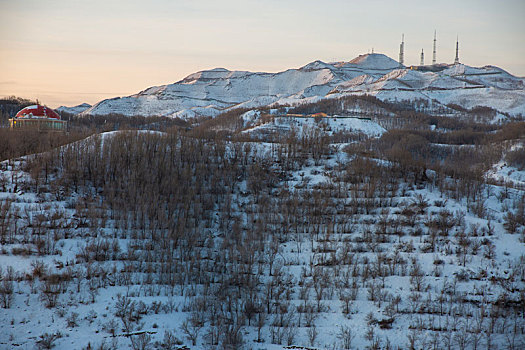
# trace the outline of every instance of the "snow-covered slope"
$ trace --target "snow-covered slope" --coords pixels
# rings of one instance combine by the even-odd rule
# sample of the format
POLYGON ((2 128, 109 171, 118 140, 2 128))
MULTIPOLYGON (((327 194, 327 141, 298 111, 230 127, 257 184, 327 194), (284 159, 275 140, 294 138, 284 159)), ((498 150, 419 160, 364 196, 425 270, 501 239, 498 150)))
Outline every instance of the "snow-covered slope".
POLYGON ((127 115, 157 115, 187 118, 199 116, 215 116, 225 109, 238 107, 253 108, 275 104, 292 104, 332 97, 356 94, 371 94, 383 100, 414 100, 419 99, 446 104, 452 103, 468 108, 479 106, 488 106, 505 113, 525 115, 525 85, 523 79, 514 76, 499 68, 491 66, 476 68, 461 64, 420 67, 402 67, 394 60, 382 54, 365 54, 347 62, 327 63, 320 61, 315 61, 297 69, 291 69, 277 73, 258 73, 243 71, 231 71, 223 68, 201 71, 190 75, 178 82, 166 85, 151 87, 135 95, 104 100, 85 110, 82 114, 102 114, 117 113, 127 115))
POLYGON ((245 122, 246 128, 243 132, 253 135, 260 136, 282 133, 288 135, 291 131, 295 131, 298 137, 303 137, 309 135, 333 135, 340 132, 360 134, 364 134, 370 137, 380 137, 386 130, 377 123, 365 118, 346 116, 329 116, 321 118, 317 118, 310 116, 301 117, 289 116, 275 116, 269 119, 260 118, 260 113, 253 111, 249 111, 242 115, 245 122))
MULTIPOLYGON (((492 169, 489 170, 485 175, 487 179, 491 179, 497 182, 501 183, 505 183, 512 186, 524 189, 525 187, 525 170, 522 166, 521 168, 507 162, 504 156, 500 161, 493 165, 492 169)), ((510 147, 508 151, 514 151, 521 150, 525 147, 525 143, 522 139, 510 147)))
MULTIPOLYGON (((523 190, 515 180, 481 185, 475 201, 457 196, 456 181, 429 170, 430 179, 415 185, 411 175, 398 172, 386 160, 360 157, 342 147, 328 147, 322 157, 317 146, 302 149, 301 143, 238 142, 205 140, 200 152, 194 150, 199 141, 153 131, 115 131, 92 136, 43 155, 40 161, 33 155, 0 163, 0 349, 194 349, 227 348, 232 324, 236 325, 235 348, 269 350, 296 349, 365 349, 369 348, 424 349, 524 349, 523 322, 524 257, 523 226, 516 218, 516 233, 510 233, 507 216, 521 214, 523 190), (159 219, 140 221, 145 211, 124 211, 122 202, 107 197, 127 198, 134 192, 141 197, 140 206, 159 207, 159 219), (193 209, 184 214, 185 201, 178 195, 169 200, 175 209, 168 220, 160 192, 168 190, 181 187, 193 209), (120 186, 95 187, 80 164, 99 166, 86 167, 120 186), (135 185, 121 187, 125 164, 134 164, 135 185), (179 235, 167 228, 177 222, 182 213, 190 218, 194 229, 181 227, 179 235), (164 186, 165 177, 177 176, 177 171, 195 181, 181 181, 185 186, 164 186), (33 171, 44 161, 60 161, 57 171, 33 171), (221 178, 228 177, 232 184, 220 198, 211 191, 222 192, 221 178), (232 170, 225 175, 212 165, 219 159, 232 170), (138 190, 157 182, 156 196, 138 190), (273 172, 268 181, 253 175, 273 172), (146 159, 161 169, 141 166, 146 159), (66 169, 67 158, 79 162, 66 169), (148 149, 148 154, 138 154, 131 149, 148 149), (202 195, 194 195, 196 187, 203 187, 202 195), (251 312, 246 305, 255 304, 251 312)), ((277 125, 303 124, 310 127, 314 122, 336 130, 358 129, 371 135, 381 128, 370 121, 352 118, 286 118, 275 118, 277 125)), ((245 123, 257 122, 261 111, 243 113, 245 123)), ((524 147, 518 141, 509 151, 524 147)))
POLYGON ((384 55, 380 54, 365 54, 357 57, 347 63, 343 63, 342 66, 355 66, 363 69, 384 70, 389 70, 398 68, 400 66, 398 62, 384 55))
MULTIPOLYGON (((329 69, 309 70, 289 70, 275 74, 265 73, 255 73, 239 71, 230 71, 223 69, 215 69, 208 71, 202 71, 191 75, 177 83, 149 88, 135 95, 101 101, 83 113, 88 114, 98 114, 119 113, 127 115, 163 115, 170 116, 183 111, 193 111, 198 115, 213 116, 223 109, 251 101, 257 106, 274 102, 281 98, 302 92, 309 88, 319 85, 325 85, 336 78, 329 69)), ((326 89, 325 94, 331 89, 326 89)))
POLYGON ((89 104, 87 103, 83 103, 81 104, 76 106, 70 107, 65 106, 61 106, 56 109, 59 112, 64 112, 72 114, 78 114, 85 111, 86 110, 91 107, 93 107, 89 104))

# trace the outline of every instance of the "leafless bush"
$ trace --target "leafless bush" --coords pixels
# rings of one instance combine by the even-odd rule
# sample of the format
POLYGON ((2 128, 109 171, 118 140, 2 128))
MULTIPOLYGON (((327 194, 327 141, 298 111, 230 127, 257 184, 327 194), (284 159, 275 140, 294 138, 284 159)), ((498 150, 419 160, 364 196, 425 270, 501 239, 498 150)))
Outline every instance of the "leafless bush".
POLYGON ((202 323, 198 316, 196 314, 192 314, 191 317, 183 322, 180 328, 182 331, 192 343, 193 346, 197 345, 197 342, 199 334, 204 325, 202 323))
POLYGON ((147 350, 152 349, 153 344, 152 344, 151 340, 152 340, 151 336, 145 332, 136 335, 132 335, 130 336, 131 344, 133 350, 147 350))
POLYGON ((79 314, 76 312, 71 312, 67 319, 66 318, 67 327, 72 328, 77 327, 78 325, 78 320, 79 314))
POLYGON ((12 303, 14 291, 14 282, 6 279, 2 279, 2 277, 0 274, 0 302, 3 308, 10 308, 12 303))
POLYGON ((339 331, 337 335, 337 338, 341 341, 340 345, 342 349, 351 349, 352 343, 355 337, 355 335, 352 331, 352 329, 348 326, 340 325, 339 327, 339 331))
POLYGON ((178 348, 178 346, 182 345, 183 343, 181 340, 176 337, 172 331, 167 330, 166 329, 164 333, 163 340, 160 342, 156 342, 155 345, 156 346, 163 350, 174 350, 178 348))
POLYGON ((39 336, 40 339, 36 342, 38 348, 41 349, 51 349, 56 346, 55 345, 55 341, 63 336, 60 332, 56 332, 58 333, 45 333, 39 336))

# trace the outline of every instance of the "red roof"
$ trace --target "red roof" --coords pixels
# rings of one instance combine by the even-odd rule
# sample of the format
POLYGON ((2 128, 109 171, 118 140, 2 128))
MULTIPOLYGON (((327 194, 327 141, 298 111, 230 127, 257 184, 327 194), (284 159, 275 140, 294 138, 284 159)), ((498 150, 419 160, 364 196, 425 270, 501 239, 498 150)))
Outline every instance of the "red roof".
POLYGON ((15 118, 49 118, 56 119, 60 120, 61 119, 60 115, 50 108, 45 106, 39 105, 33 105, 24 108, 16 114, 15 118))

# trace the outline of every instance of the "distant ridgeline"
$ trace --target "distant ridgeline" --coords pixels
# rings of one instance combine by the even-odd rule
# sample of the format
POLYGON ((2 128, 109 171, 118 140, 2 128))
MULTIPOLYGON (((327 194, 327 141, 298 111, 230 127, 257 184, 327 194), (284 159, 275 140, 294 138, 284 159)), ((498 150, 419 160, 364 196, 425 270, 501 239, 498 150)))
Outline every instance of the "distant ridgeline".
POLYGON ((427 105, 427 112, 440 113, 451 104, 469 110, 481 106, 488 107, 509 118, 525 116, 525 84, 523 79, 494 66, 472 67, 458 62, 451 64, 434 62, 430 65, 405 66, 383 54, 374 53, 359 56, 352 60, 341 62, 330 62, 314 61, 302 67, 275 73, 236 71, 219 68, 194 73, 175 83, 151 87, 130 96, 112 98, 101 101, 88 108, 88 104, 62 109, 81 115, 105 115, 116 114, 130 116, 161 116, 186 120, 194 120, 202 117, 213 118, 232 109, 278 108, 282 106, 298 106, 302 104, 343 97, 370 95, 382 101, 409 105, 423 103, 427 105))

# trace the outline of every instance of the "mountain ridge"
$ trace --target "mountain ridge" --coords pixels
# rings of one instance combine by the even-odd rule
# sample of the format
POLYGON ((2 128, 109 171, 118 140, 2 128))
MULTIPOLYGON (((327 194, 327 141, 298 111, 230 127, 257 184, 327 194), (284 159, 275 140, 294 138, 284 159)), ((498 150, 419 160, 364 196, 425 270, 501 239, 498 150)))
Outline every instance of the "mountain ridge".
POLYGON ((525 115, 525 81, 498 67, 487 65, 483 67, 472 67, 462 64, 443 64, 432 66, 400 66, 398 62, 383 54, 376 53, 361 55, 347 62, 328 63, 318 60, 309 63, 299 68, 295 68, 275 73, 228 70, 224 68, 216 68, 193 73, 174 83, 149 87, 138 93, 128 96, 105 99, 82 111, 81 115, 101 115, 113 113, 128 115, 161 116, 189 118, 199 116, 213 117, 228 109, 246 106, 253 108, 286 104, 299 104, 311 98, 332 98, 347 95, 371 94, 382 100, 393 101, 414 101, 420 99, 444 105, 453 103, 468 109, 478 106, 486 106, 511 115, 525 115))
POLYGON ((72 114, 78 114, 82 112, 91 107, 93 106, 87 103, 83 103, 78 105, 70 107, 66 106, 61 106, 56 109, 59 112, 64 112, 72 114))

